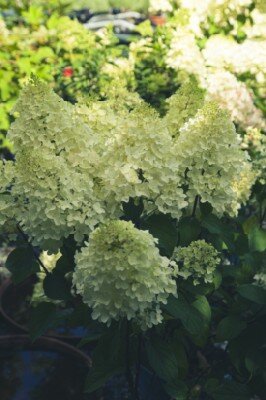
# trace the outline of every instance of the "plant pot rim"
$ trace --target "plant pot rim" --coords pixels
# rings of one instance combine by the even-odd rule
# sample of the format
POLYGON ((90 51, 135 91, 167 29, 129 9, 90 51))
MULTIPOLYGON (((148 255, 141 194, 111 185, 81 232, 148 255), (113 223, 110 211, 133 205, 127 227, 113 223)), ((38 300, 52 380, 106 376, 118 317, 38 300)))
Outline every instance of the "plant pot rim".
POLYGON ((40 337, 33 341, 31 339, 29 335, 25 334, 12 334, 0 336, 0 347, 8 348, 10 345, 13 349, 16 346, 31 350, 51 350, 59 352, 63 354, 68 354, 73 356, 78 359, 84 363, 90 368, 92 364, 92 361, 90 357, 82 351, 71 345, 55 338, 44 336, 40 337))
MULTIPOLYGON (((16 329, 22 333, 26 334, 30 333, 26 326, 23 325, 15 321, 7 312, 4 307, 3 302, 4 297, 7 293, 9 289, 10 291, 14 285, 15 287, 15 285, 10 278, 6 278, 0 285, 0 313, 7 322, 16 329)), ((50 338, 54 338, 60 340, 78 341, 82 339, 83 337, 84 336, 74 335, 68 335, 56 333, 48 333, 41 336, 43 337, 50 338)), ((22 281, 18 286, 26 283, 26 281, 22 281)))

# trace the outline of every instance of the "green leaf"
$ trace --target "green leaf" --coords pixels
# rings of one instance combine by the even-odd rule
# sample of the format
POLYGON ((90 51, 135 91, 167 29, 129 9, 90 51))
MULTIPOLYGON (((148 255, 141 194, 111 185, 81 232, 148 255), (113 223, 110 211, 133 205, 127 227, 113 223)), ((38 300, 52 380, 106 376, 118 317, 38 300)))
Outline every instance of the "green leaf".
POLYGON ((241 296, 255 303, 265 305, 266 303, 266 289, 263 288, 254 284, 246 284, 239 286, 237 290, 241 296))
POLYGON ((178 225, 178 229, 180 240, 180 246, 188 246, 192 241, 197 240, 201 231, 201 227, 199 222, 196 218, 190 217, 185 217, 180 221, 178 225))
POLYGON ((139 33, 143 36, 152 36, 153 34, 153 28, 151 24, 150 20, 145 20, 145 21, 135 26, 135 31, 139 33))
POLYGON ((226 317, 219 322, 217 329, 217 339, 220 341, 230 340, 233 339, 239 335, 246 327, 246 322, 242 321, 241 320, 240 318, 234 315, 232 315, 226 317))
POLYGON ((214 400, 250 400, 251 398, 251 394, 246 386, 236 382, 228 382, 216 387, 208 388, 208 393, 212 398, 214 400))
POLYGON ((77 248, 77 244, 72 236, 67 237, 69 238, 63 240, 63 245, 60 249, 60 251, 62 255, 57 262, 56 266, 54 270, 63 274, 65 274, 74 270, 75 264, 75 259, 74 259, 77 248))
POLYGON ((140 229, 147 230, 155 237, 159 240, 159 246, 166 251, 166 255, 171 256, 175 247, 177 243, 177 231, 174 220, 169 215, 161 214, 154 214, 146 220, 142 222, 140 229))
POLYGON ((167 304, 165 308, 168 313, 174 317, 180 319, 185 329, 193 335, 201 334, 204 329, 204 321, 202 316, 200 312, 194 307, 188 303, 185 299, 181 297, 177 298, 170 296, 167 304))
POLYGON ((125 214, 125 220, 130 220, 134 223, 136 223, 139 221, 144 208, 143 202, 141 201, 138 203, 135 202, 131 197, 127 203, 123 203, 123 210, 125 214))
POLYGON ((35 307, 31 309, 30 317, 29 322, 29 326, 30 336, 33 341, 45 333, 48 329, 57 327, 72 313, 72 309, 62 310, 57 310, 56 304, 45 302, 39 304, 35 307))
POLYGON ((169 384, 165 384, 164 387, 167 394, 171 396, 172 399, 179 400, 187 400, 188 391, 188 387, 185 384, 185 383, 180 380, 177 380, 173 383, 169 384))
POLYGON ((98 341, 102 336, 102 334, 100 333, 91 333, 85 337, 79 342, 77 347, 79 348, 84 346, 84 345, 92 343, 98 341))
POLYGON ((213 284, 215 289, 218 289, 220 286, 222 282, 222 275, 217 269, 214 273, 213 280, 213 284))
POLYGON ((178 361, 176 356, 170 343, 166 341, 159 337, 151 337, 146 343, 146 350, 149 363, 151 367, 158 376, 166 382, 173 383, 177 380, 178 374, 178 361))
POLYGON ((45 278, 43 282, 43 287, 45 295, 49 298, 53 300, 61 300, 66 301, 71 299, 72 298, 71 293, 71 283, 67 282, 64 276, 54 270, 53 272, 48 274, 45 278))
POLYGON ((175 354, 179 364, 179 368, 178 370, 180 379, 182 379, 186 377, 188 371, 189 365, 187 355, 183 344, 182 343, 182 338, 180 334, 176 331, 173 336, 171 343, 172 350, 174 354, 175 354))
POLYGON ((236 248, 236 252, 239 256, 242 255, 243 255, 249 252, 249 243, 248 236, 243 234, 240 234, 237 238, 235 244, 236 248))
POLYGON ((212 212, 213 208, 210 203, 206 202, 202 203, 200 200, 200 210, 203 216, 207 216, 208 215, 212 212))
POLYGON ((39 265, 35 258, 32 250, 28 247, 21 247, 17 248, 10 253, 6 261, 6 267, 12 274, 12 279, 15 284, 17 284, 21 282, 31 275, 40 271, 39 265))
POLYGON ((115 324, 115 329, 110 328, 108 332, 100 339, 93 353, 93 362, 92 367, 88 375, 85 385, 85 390, 87 393, 91 393, 102 387, 111 377, 125 370, 125 339, 123 331, 119 330, 115 324))
POLYGON ((198 296, 198 297, 192 304, 201 314, 204 320, 209 324, 209 323, 211 319, 211 308, 206 297, 204 296, 198 296))
POLYGON ((212 214, 209 214, 204 218, 202 222, 202 226, 206 228, 211 234, 215 234, 219 236, 231 251, 235 251, 234 240, 234 232, 231 228, 227 223, 225 223, 216 216, 212 214))
POLYGON ((266 251, 266 230, 262 229, 258 227, 256 227, 250 232, 249 237, 249 242, 251 251, 256 251, 263 252, 265 249, 266 251))
POLYGON ((250 234, 250 233, 253 229, 259 225, 259 221, 257 216, 253 215, 247 219, 246 218, 243 224, 242 223, 244 233, 246 234, 250 234))
POLYGON ((40 25, 43 19, 43 11, 42 7, 38 6, 31 5, 28 9, 27 11, 23 11, 22 14, 28 24, 33 25, 40 25))

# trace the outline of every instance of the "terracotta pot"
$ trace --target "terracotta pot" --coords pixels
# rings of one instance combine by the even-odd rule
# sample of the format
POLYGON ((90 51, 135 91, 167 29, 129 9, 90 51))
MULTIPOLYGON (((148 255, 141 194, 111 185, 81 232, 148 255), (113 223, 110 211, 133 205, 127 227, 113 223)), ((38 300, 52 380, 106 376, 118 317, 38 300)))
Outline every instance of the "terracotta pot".
POLYGON ((166 17, 162 15, 152 15, 149 17, 151 22, 156 26, 161 26, 165 24, 166 22, 166 17))
MULTIPOLYGON (((15 299, 26 293, 29 288, 33 285, 34 281, 30 279, 18 285, 14 285, 10 279, 6 279, 0 286, 0 313, 4 318, 17 332, 26 334, 30 333, 27 327, 24 323, 17 322, 15 318, 7 309, 6 304, 8 297, 12 295, 13 299, 15 299)), ((52 331, 48 331, 43 337, 49 337, 61 340, 64 340, 73 342, 77 342, 82 339, 83 336, 80 335, 62 334, 52 331)))

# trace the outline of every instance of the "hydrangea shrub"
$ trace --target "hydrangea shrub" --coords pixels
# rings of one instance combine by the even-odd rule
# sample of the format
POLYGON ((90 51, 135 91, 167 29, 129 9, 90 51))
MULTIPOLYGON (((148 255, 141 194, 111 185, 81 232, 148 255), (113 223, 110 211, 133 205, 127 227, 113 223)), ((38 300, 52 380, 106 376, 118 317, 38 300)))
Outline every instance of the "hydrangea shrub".
MULTIPOLYGON (((47 84, 34 79, 22 91, 13 112, 15 120, 7 135, 14 148, 14 160, 1 162, 0 191, 0 218, 2 235, 11 235, 17 246, 9 256, 6 265, 12 273, 15 282, 20 282, 37 272, 39 280, 30 322, 32 339, 64 319, 66 324, 73 319, 88 327, 94 336, 100 337, 93 354, 93 366, 87 379, 86 390, 91 393, 101 388, 110 377, 119 373, 126 373, 131 398, 142 398, 139 379, 143 367, 156 377, 167 397, 188 400, 196 396, 215 400, 226 394, 242 390, 245 396, 263 396, 262 362, 257 355, 263 351, 264 339, 260 334, 265 316, 265 297, 264 272, 266 251, 263 209, 259 219, 256 214, 246 215, 254 206, 249 196, 258 175, 258 165, 253 165, 246 151, 250 145, 249 137, 241 141, 228 111, 208 99, 193 80, 183 85, 166 103, 165 114, 161 115, 134 93, 128 92, 124 86, 110 86, 108 96, 101 100, 91 98, 73 105, 61 99, 47 84), (216 367, 217 357, 224 360, 218 372, 216 367), (40 310, 44 321, 34 321, 40 310), (55 320, 45 318, 54 309, 55 320)), ((81 345, 91 341, 91 336, 85 337, 81 345)), ((257 142, 259 148, 261 140, 258 135, 257 142)))

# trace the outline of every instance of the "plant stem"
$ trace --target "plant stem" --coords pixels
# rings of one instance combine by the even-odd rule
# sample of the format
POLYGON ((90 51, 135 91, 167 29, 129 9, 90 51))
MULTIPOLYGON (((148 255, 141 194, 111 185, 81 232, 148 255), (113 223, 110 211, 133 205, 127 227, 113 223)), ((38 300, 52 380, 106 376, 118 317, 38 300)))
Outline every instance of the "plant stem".
POLYGON ((132 395, 134 400, 138 400, 135 396, 134 384, 133 379, 131 374, 130 361, 130 323, 127 319, 126 324, 126 349, 125 354, 126 360, 125 358, 126 366, 126 375, 130 392, 132 395))
POLYGON ((18 222, 17 227, 17 228, 19 232, 23 238, 24 240, 32 251, 35 258, 44 271, 47 276, 49 273, 49 272, 40 259, 35 250, 33 246, 30 241, 29 241, 27 236, 23 231, 18 222))
POLYGON ((135 391, 136 399, 138 400, 139 398, 139 380, 140 376, 141 360, 142 341, 142 334, 140 333, 138 337, 138 360, 136 368, 135 385, 135 391))
POLYGON ((260 228, 262 228, 264 220, 266 216, 266 206, 265 208, 263 212, 262 213, 262 208, 260 205, 260 228))
POLYGON ((193 207, 193 209, 191 217, 194 217, 195 216, 198 203, 199 199, 199 195, 196 195, 193 207))

